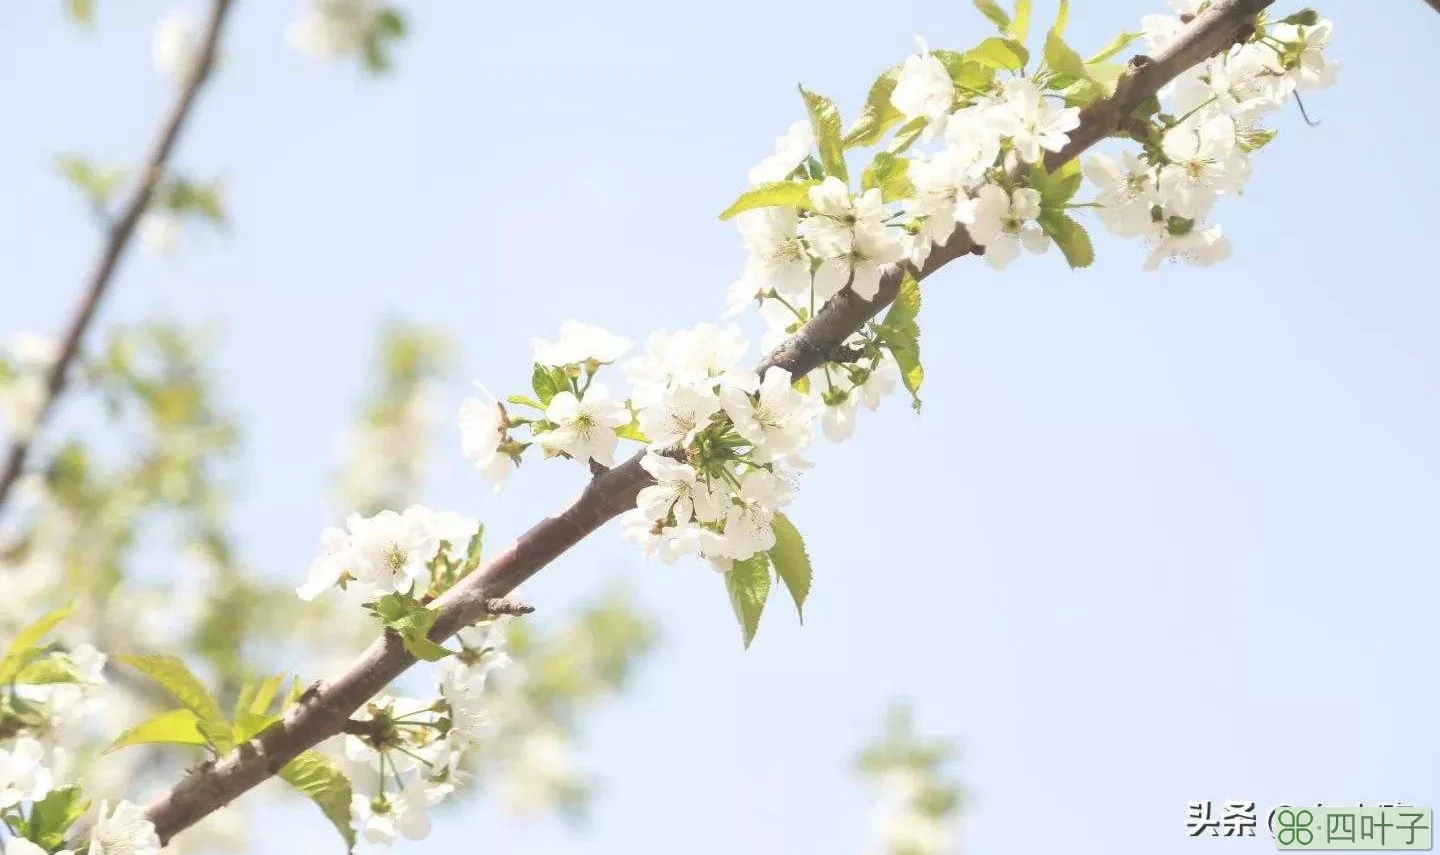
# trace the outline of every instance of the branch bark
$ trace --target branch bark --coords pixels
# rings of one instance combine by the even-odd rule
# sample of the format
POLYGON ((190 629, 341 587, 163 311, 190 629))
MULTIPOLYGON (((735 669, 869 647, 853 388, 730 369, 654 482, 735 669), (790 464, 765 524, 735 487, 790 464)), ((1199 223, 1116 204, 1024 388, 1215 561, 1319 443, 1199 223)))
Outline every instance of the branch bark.
MULTIPOLYGON (((393 633, 385 633, 334 680, 316 683, 280 722, 209 767, 197 769, 147 807, 147 814, 164 842, 275 773, 298 754, 346 730, 350 715, 416 662, 393 633)), ((430 637, 439 642, 486 615, 488 601, 506 594, 616 516, 633 507, 639 490, 651 481, 636 457, 596 475, 571 505, 538 523, 483 567, 434 602, 439 614, 430 637)), ((1231 44, 1273 0, 1219 0, 1189 24, 1185 36, 1154 57, 1133 59, 1114 96, 1083 110, 1081 124, 1064 150, 1046 157, 1052 170, 1116 131, 1132 110, 1177 75, 1231 44)), ((808 325, 759 363, 760 372, 773 366, 801 374, 817 367, 851 335, 895 298, 903 275, 897 270, 884 277, 878 295, 869 302, 846 290, 828 302, 808 325)), ((961 228, 945 245, 935 248, 923 268, 913 273, 921 280, 960 256, 983 251, 961 228)))
POLYGON ((148 151, 130 194, 109 226, 104 246, 90 273, 62 337, 60 351, 45 378, 45 395, 30 438, 16 438, 10 446, 0 472, 0 508, 2 512, 14 484, 22 473, 34 440, 67 384, 69 370, 78 355, 84 337, 129 245, 139 222, 165 173, 172 153, 191 115, 199 93, 209 78, 214 65, 220 37, 232 0, 213 0, 196 60, 148 151))

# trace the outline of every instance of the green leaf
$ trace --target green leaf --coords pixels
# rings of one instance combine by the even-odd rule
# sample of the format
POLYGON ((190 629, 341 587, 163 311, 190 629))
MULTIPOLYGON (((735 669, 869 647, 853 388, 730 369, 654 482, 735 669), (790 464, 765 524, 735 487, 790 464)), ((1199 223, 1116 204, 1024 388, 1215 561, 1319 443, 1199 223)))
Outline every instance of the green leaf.
POLYGON ((640 429, 638 419, 638 414, 632 413, 632 417, 631 422, 615 430, 617 437, 648 444, 650 440, 640 429))
POLYGON ((512 395, 507 398, 507 402, 515 405, 524 406, 540 410, 544 410, 544 405, 534 399, 520 395, 512 395))
POLYGON ((38 620, 22 629, 15 637, 0 663, 0 684, 10 683, 31 661, 39 656, 41 652, 37 647, 40 641, 71 613, 72 607, 68 605, 45 615, 38 620))
POLYGON ((542 405, 548 405, 553 398, 561 391, 569 391, 569 384, 565 381, 563 372, 558 369, 554 369, 535 363, 532 373, 532 388, 542 405))
MULTIPOLYGON (((1022 43, 1027 39, 1029 29, 1031 13, 1031 0, 1016 0, 1014 17, 1010 25, 1006 28, 1009 35, 1016 40, 1022 43)), ((1062 16, 1067 0, 1062 0, 1062 16)))
MULTIPOLYGON (((1096 86, 1100 97, 1109 97, 1115 94, 1119 80, 1125 69, 1124 64, 1099 61, 1101 62, 1087 62, 1085 66, 1086 78, 1096 86)), ((1099 98, 1093 98, 1089 100, 1096 100, 1099 98)))
POLYGON ((820 180, 806 180, 804 181, 792 181, 772 182, 759 185, 746 191, 728 208, 720 214, 720 220, 727 220, 742 212, 758 208, 775 206, 809 208, 810 204, 809 188, 819 185, 820 180))
POLYGON ((986 39, 977 46, 965 53, 966 59, 991 68, 1019 71, 1028 63, 1029 52, 1023 45, 1010 39, 992 37, 986 39))
POLYGON ((185 707, 157 715, 123 732, 106 750, 107 754, 132 745, 157 743, 202 746, 209 744, 207 738, 199 731, 199 720, 195 712, 185 707))
POLYGON ((1087 64, 1094 64, 1103 62, 1117 55, 1137 39, 1144 33, 1138 32, 1122 32, 1105 45, 1101 50, 1087 60, 1087 64))
POLYGON ((51 790, 45 798, 33 804, 26 836, 47 851, 55 851, 61 848, 68 830, 88 809, 91 803, 83 797, 80 787, 72 785, 51 790))
POLYGON ((223 714, 218 703, 208 690, 178 657, 160 654, 151 654, 143 656, 117 655, 115 661, 134 668, 157 683, 196 715, 198 729, 218 754, 227 751, 234 745, 232 726, 223 714))
POLYGON ((824 96, 806 90, 800 85, 799 90, 806 105, 821 162, 827 174, 848 183, 849 178, 844 156, 844 145, 842 137, 840 114, 833 102, 824 96))
POLYGON ((898 293, 882 323, 876 327, 876 332, 884 343, 888 346, 900 369, 904 386, 912 395, 912 407, 918 412, 922 404, 918 394, 924 378, 924 371, 920 361, 918 314, 921 304, 919 285, 907 268, 904 274, 898 293))
POLYGON ((33 685, 81 682, 81 676, 73 663, 67 657, 52 655, 31 662, 25 666, 15 678, 15 683, 33 685))
POLYGON ((844 147, 869 146, 878 143, 889 129, 903 120, 903 114, 892 105, 890 100, 902 66, 897 65, 888 69, 877 78, 870 88, 866 101, 859 118, 842 140, 844 147))
POLYGON ((75 23, 87 26, 94 24, 94 11, 93 0, 65 0, 66 13, 75 23))
POLYGON ((931 50, 931 55, 937 58, 946 69, 954 85, 964 91, 986 91, 992 86, 995 74, 995 68, 981 63, 963 53, 949 50, 931 50))
POLYGON ((1077 192, 1083 181, 1083 176, 1078 158, 1072 158, 1052 173, 1047 171, 1042 163, 1038 163, 1033 166, 1029 178, 1030 186, 1041 193, 1041 205, 1043 209, 1061 209, 1077 192))
POLYGON ((439 614, 406 594, 393 593, 365 606, 379 618, 386 627, 395 631, 400 637, 407 651, 418 658, 427 661, 438 661, 453 653, 429 639, 428 634, 439 614))
POLYGON ((462 567, 462 576, 472 572, 480 565, 482 558, 484 533, 485 529, 484 524, 480 522, 475 533, 467 544, 465 561, 462 567))
POLYGON ((1058 35, 1062 35, 1068 23, 1069 0, 1060 0, 1055 19, 1050 30, 1058 35))
POLYGON ((772 521, 772 530, 776 537, 776 544, 768 552, 771 563, 795 603, 800 620, 803 625, 803 606, 811 589, 812 569, 802 536, 790 520, 782 513, 777 512, 772 521))
POLYGON ((340 769, 324 756, 313 750, 302 753, 280 770, 279 777, 313 800, 339 832, 350 850, 354 848, 356 840, 351 824, 352 785, 340 769))
POLYGON ((1086 74, 1086 68, 1084 62, 1078 54, 1069 47, 1054 29, 1047 33, 1044 52, 1045 61, 1050 68, 1058 73, 1072 76, 1076 78, 1084 78, 1086 74))
POLYGON ((1252 152, 1262 148, 1274 138, 1277 132, 1275 128, 1261 128, 1251 131, 1243 131, 1237 137, 1239 144, 1243 151, 1252 152))
POLYGON ((1006 32, 1011 25, 1010 16, 993 0, 973 0, 975 7, 999 29, 1006 32))
POLYGON ((399 38, 406 35, 407 27, 405 20, 399 12, 392 7, 384 10, 375 19, 374 27, 381 36, 392 38, 399 38))
POLYGON ((1081 268, 1089 266, 1093 262, 1094 254, 1093 247, 1087 232, 1079 223, 1063 211, 1055 210, 1043 211, 1037 221, 1042 228, 1057 244, 1072 268, 1081 268))
POLYGON ((862 172, 861 183, 864 190, 879 188, 884 202, 894 202, 914 195, 915 189, 908 177, 909 160, 887 152, 878 152, 869 166, 862 172))
POLYGON ((928 120, 924 117, 917 117, 904 125, 897 130, 894 138, 887 152, 893 154, 899 154, 904 152, 917 140, 928 124, 928 120))
POLYGON ((771 587, 768 559, 766 553, 758 553, 749 559, 734 562, 730 571, 724 574, 725 584, 734 613, 741 626, 744 646, 749 647, 755 635, 761 615, 771 587))

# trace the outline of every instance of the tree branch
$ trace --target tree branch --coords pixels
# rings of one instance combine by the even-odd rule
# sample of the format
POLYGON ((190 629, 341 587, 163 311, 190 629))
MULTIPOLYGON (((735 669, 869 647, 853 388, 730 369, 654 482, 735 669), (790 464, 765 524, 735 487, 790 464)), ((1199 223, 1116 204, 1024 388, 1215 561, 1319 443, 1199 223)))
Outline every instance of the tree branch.
POLYGON ((128 247, 138 224, 166 170, 170 157, 191 114, 199 92, 209 78, 214 65, 220 35, 232 0, 214 0, 197 57, 145 158, 130 195, 109 227, 104 247, 90 274, 61 340, 60 352, 45 376, 45 394, 30 438, 17 438, 12 442, 0 471, 0 511, 24 468, 32 443, 66 386, 68 371, 78 354, 84 337, 128 247))
MULTIPOLYGON (((280 770, 290 760, 329 737, 347 731, 350 715, 416 662, 393 633, 385 633, 333 681, 317 683, 282 720, 211 766, 194 771, 149 806, 147 812, 163 843, 280 770)), ((438 599, 433 606, 439 613, 430 637, 439 642, 487 614, 488 602, 509 592, 613 518, 634 506, 637 494, 651 479, 639 463, 643 452, 591 479, 579 498, 563 510, 541 521, 484 566, 438 599)), ((1272 0, 1219 0, 1189 24, 1185 36, 1154 57, 1132 62, 1114 96, 1084 109, 1080 126, 1071 136, 1071 143, 1061 152, 1047 156, 1046 163, 1052 170, 1118 130, 1122 121, 1139 104, 1185 70, 1228 46, 1272 0)), ((876 298, 867 302, 848 289, 830 300, 810 323, 761 362, 759 371, 775 366, 798 374, 810 371, 895 298, 903 273, 897 269, 884 277, 876 298)), ((934 249, 923 268, 914 272, 921 280, 958 257, 981 250, 962 228, 946 244, 934 249)))

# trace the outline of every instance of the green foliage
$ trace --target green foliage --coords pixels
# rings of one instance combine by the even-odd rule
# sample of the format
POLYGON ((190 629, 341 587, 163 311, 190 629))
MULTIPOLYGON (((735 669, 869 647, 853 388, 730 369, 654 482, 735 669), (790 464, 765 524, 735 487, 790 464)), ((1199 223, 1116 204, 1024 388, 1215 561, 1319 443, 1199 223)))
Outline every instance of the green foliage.
POLYGON ((1083 177, 1078 157, 1072 158, 1051 174, 1045 168, 1043 162, 1034 164, 1027 179, 1030 186, 1040 192, 1042 209, 1062 209, 1078 190, 1082 183, 1083 177))
POLYGON ((1005 33, 1011 26, 1011 18, 1000 5, 992 0, 973 0, 975 7, 1000 30, 1005 33))
POLYGON ((724 582, 733 611, 741 627, 744 646, 748 648, 753 640, 771 587, 771 580, 768 556, 764 553, 758 553, 749 559, 734 562, 731 569, 724 576, 724 582))
POLYGON ((544 366, 535 363, 532 373, 532 388, 542 406, 547 406, 556 395, 563 391, 571 391, 568 376, 563 369, 544 366))
POLYGON ((407 651, 418 658, 427 661, 437 661, 451 655, 451 651, 430 640, 428 634, 438 616, 437 612, 429 608, 409 595, 396 592, 387 595, 372 603, 366 604, 365 608, 377 617, 385 627, 395 632, 401 639, 407 651))
POLYGON ((862 173, 861 183, 862 189, 867 190, 879 187, 884 202, 893 202, 914 195, 915 189, 908 177, 909 160, 886 152, 878 152, 872 162, 862 173))
POLYGON ((364 68, 371 73, 379 74, 390 70, 393 64, 391 53, 395 43, 401 40, 407 35, 408 25, 402 14, 393 7, 387 7, 377 16, 372 27, 363 40, 361 56, 364 68))
POLYGON ((351 825, 352 788, 349 780, 334 763, 316 751, 310 750, 304 752, 280 769, 279 777, 310 798, 331 822, 346 842, 347 850, 353 850, 357 839, 351 825))
POLYGON ((962 92, 984 92, 991 88, 995 74, 995 67, 976 61, 965 53, 947 50, 932 50, 931 55, 937 58, 946 69, 954 85, 962 92))
POLYGON ((257 684, 249 680, 245 681, 234 706, 233 717, 236 743, 241 743, 253 738, 282 717, 283 712, 299 695, 301 691, 298 678, 296 678, 289 693, 276 704, 276 698, 286 675, 280 674, 268 678, 257 684))
POLYGON ((157 715, 124 731, 104 752, 110 753, 125 747, 141 744, 177 744, 197 746, 210 745, 210 740, 199 731, 199 718, 192 709, 180 708, 157 715))
POLYGON ((124 170, 114 168, 97 169, 87 160, 77 155, 63 155, 56 158, 56 168, 61 177, 83 193, 92 207, 98 210, 104 210, 110 203, 113 196, 125 180, 124 170))
POLYGON ((918 394, 924 378, 924 371, 920 358, 918 315, 921 304, 919 284, 907 268, 896 297, 882 322, 875 326, 875 331, 880 339, 890 350, 900 369, 903 384, 912 396, 912 407, 918 412, 922 404, 918 394))
POLYGON ((215 225, 225 225, 226 217, 223 206, 224 186, 219 181, 202 184, 182 177, 174 177, 156 187, 154 205, 180 215, 195 215, 215 225))
POLYGON ((1081 268, 1089 266, 1094 261, 1094 249, 1088 234, 1081 224, 1061 210, 1043 210, 1037 221, 1042 228, 1055 242, 1072 268, 1081 268))
POLYGON ((811 588, 813 574, 809 557, 800 532, 784 514, 777 512, 772 522, 772 530, 776 537, 776 544, 768 552, 769 559, 777 574, 789 592, 796 606, 798 616, 803 624, 803 607, 811 588))
POLYGON ((890 100, 902 66, 898 64, 884 71, 871 86, 859 118, 843 138, 845 148, 860 146, 872 146, 879 142, 888 130, 903 120, 903 114, 891 104, 890 100))
POLYGON ((21 630, 13 640, 0 662, 0 685, 11 683, 32 662, 48 652, 48 648, 41 648, 40 641, 71 613, 72 609, 68 605, 51 612, 21 630))
POLYGON ((841 118, 838 109, 831 100, 821 95, 808 91, 801 85, 799 90, 805 103, 815 138, 820 160, 827 175, 836 177, 848 183, 849 177, 844 155, 841 118))
MULTIPOLYGON (((925 739, 917 735, 910 709, 902 703, 893 703, 887 714, 882 735, 863 750, 856 758, 856 770, 866 778, 880 783, 895 775, 902 775, 911 784, 904 803, 890 808, 902 814, 892 819, 906 826, 927 825, 939 829, 955 821, 961 804, 961 791, 952 779, 948 768, 953 758, 954 748, 947 740, 925 739)), ((907 841, 892 838, 884 855, 918 855, 907 841)))
POLYGON ((900 154, 907 150, 919 137, 928 125, 928 120, 924 117, 917 117, 899 128, 896 132, 893 140, 887 151, 892 154, 900 154))
POLYGON ((228 751, 234 744, 234 736, 231 724, 225 717, 218 702, 204 685, 178 657, 161 654, 150 654, 142 656, 118 655, 113 658, 116 662, 130 666, 156 683, 196 716, 195 726, 211 748, 218 754, 228 751))
POLYGON ((81 677, 73 662, 67 656, 53 655, 32 661, 23 668, 15 678, 14 683, 25 685, 36 685, 80 682, 81 677))
POLYGON ((784 181, 761 184, 742 193, 733 204, 720 214, 720 220, 727 220, 742 212, 763 207, 797 207, 807 209, 811 206, 809 192, 811 187, 817 186, 821 181, 813 179, 799 181, 784 181))
POLYGON ((1006 29, 1011 38, 1022 43, 1028 38, 1031 13, 1031 0, 1016 0, 1014 16, 1006 29))
POLYGON ((67 831, 89 808, 90 802, 83 797, 79 786, 66 786, 50 791, 44 799, 34 803, 28 819, 14 818, 20 821, 21 828, 13 829, 20 835, 36 843, 47 851, 57 851, 63 848, 67 831))
POLYGON ((1087 60, 1087 65, 1102 63, 1112 58, 1121 52, 1137 39, 1141 37, 1144 33, 1139 31, 1131 32, 1126 31, 1119 34, 1110 41, 1099 51, 1087 60))
POLYGON ((64 0, 64 6, 67 16, 74 22, 83 26, 91 26, 94 22, 94 7, 93 0, 64 0))
POLYGON ((986 39, 976 47, 963 54, 967 60, 989 68, 1008 70, 1017 72, 1022 70, 1029 61, 1029 53, 1024 45, 1012 39, 992 37, 986 39))

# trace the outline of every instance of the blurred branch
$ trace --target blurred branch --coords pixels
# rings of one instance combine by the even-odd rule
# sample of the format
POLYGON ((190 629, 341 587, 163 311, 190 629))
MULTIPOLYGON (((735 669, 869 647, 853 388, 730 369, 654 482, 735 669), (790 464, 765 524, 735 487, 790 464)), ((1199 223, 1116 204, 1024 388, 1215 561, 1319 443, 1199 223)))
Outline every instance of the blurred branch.
POLYGON ((79 301, 63 334, 60 352, 45 376, 45 396, 36 418, 35 429, 28 439, 17 438, 10 447, 0 473, 0 512, 24 468, 31 446, 66 385, 68 370, 78 354, 84 337, 161 179, 165 173, 172 153, 191 114, 200 91, 209 78, 214 65, 221 32, 231 5, 231 0, 214 0, 207 20, 201 45, 190 72, 148 152, 131 193, 110 225, 102 252, 86 282, 79 301))
POLYGON ((1440 13, 1440 0, 1425 0, 1431 8, 1440 13))
MULTIPOLYGON (((283 718, 245 745, 192 772, 148 806, 146 813, 163 843, 273 775, 302 752, 343 731, 351 714, 417 662, 394 633, 387 633, 372 643, 338 678, 313 684, 283 718)), ((438 642, 487 615, 489 601, 502 597, 612 519, 634 506, 638 492, 652 480, 640 464, 643 452, 591 479, 581 495, 567 508, 541 521, 433 604, 437 617, 429 637, 438 642)), ((1086 107, 1066 149, 1046 157, 1045 166, 1052 171, 1116 131, 1139 105, 1180 74, 1234 43, 1273 0, 1217 0, 1187 25, 1185 34, 1152 57, 1132 57, 1114 95, 1086 107)), ((874 298, 867 301, 848 288, 830 300, 809 323, 759 363, 760 373, 773 366, 800 375, 812 370, 895 298, 906 273, 922 280, 956 258, 984 250, 960 227, 947 243, 935 249, 922 269, 896 268, 885 275, 874 298)))

